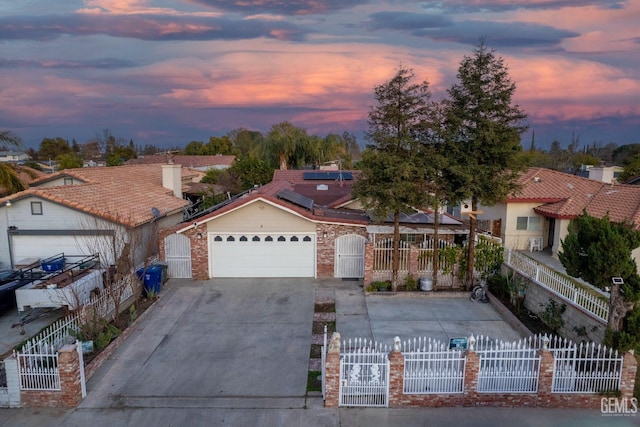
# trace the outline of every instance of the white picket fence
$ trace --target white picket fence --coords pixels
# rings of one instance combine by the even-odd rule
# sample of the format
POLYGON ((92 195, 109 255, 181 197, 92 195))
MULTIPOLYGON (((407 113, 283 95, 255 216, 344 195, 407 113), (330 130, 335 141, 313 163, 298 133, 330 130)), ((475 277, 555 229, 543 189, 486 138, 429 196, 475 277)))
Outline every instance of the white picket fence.
POLYGON ((340 359, 339 405, 354 407, 387 407, 389 400, 389 347, 362 339, 344 341, 340 359))
POLYGON ((136 284, 134 275, 126 278, 112 289, 95 298, 75 312, 55 322, 38 334, 25 342, 19 350, 13 352, 18 362, 18 372, 22 390, 60 390, 60 383, 58 367, 58 350, 64 345, 76 340, 74 334, 78 332, 83 324, 98 318, 111 320, 115 317, 116 299, 123 302, 133 296, 136 284))
MULTIPOLYGON (((376 242, 374 250, 373 269, 373 280, 376 281, 392 280, 393 264, 393 238, 386 238, 376 242)), ((409 272, 410 244, 404 241, 399 241, 399 261, 398 276, 399 280, 403 280, 408 276, 409 272)))
POLYGON ((607 322, 609 311, 609 303, 608 298, 604 295, 600 296, 596 295, 597 291, 592 292, 576 285, 572 280, 556 272, 545 265, 538 262, 517 251, 509 249, 505 255, 505 264, 519 273, 529 278, 544 288, 559 296, 568 302, 585 310, 604 322, 607 322))
POLYGON ((447 344, 428 338, 413 338, 415 339, 402 342, 401 347, 405 362, 404 370, 403 393, 408 394, 462 393, 464 389, 464 378, 466 362, 466 357, 464 351, 458 350, 450 350, 447 344))
POLYGON ((540 365, 540 358, 537 354, 537 349, 527 340, 521 340, 513 342, 493 341, 486 337, 479 337, 478 342, 478 348, 477 352, 480 360, 477 389, 479 393, 536 393, 538 389, 538 384, 540 365))

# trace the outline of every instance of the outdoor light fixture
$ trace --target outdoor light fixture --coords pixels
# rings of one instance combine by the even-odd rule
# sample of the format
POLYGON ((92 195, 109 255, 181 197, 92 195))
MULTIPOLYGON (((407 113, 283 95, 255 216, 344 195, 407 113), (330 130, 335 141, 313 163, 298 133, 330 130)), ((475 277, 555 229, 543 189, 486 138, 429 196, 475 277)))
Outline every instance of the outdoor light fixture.
POLYGON ((202 233, 197 233, 196 238, 199 240, 203 239, 202 238, 202 233))
POLYGON ((615 285, 623 285, 624 283, 623 279, 620 277, 612 277, 612 284, 615 285))
POLYGON ((327 232, 323 232, 323 238, 327 238, 328 235, 327 232))

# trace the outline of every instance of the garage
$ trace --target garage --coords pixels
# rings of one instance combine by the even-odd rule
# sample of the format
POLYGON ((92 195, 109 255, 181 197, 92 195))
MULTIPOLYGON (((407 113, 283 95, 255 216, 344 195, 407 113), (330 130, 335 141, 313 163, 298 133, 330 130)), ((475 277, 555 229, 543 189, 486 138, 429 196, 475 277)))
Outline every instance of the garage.
MULTIPOLYGON (((81 236, 59 235, 47 235, 39 234, 27 235, 13 234, 11 237, 11 247, 14 262, 18 262, 23 259, 32 258, 37 258, 44 259, 60 253, 70 256, 77 255, 90 255, 97 252, 103 252, 110 255, 113 238, 112 236, 81 236), (107 251, 103 250, 108 247, 107 251)), ((102 262, 111 263, 112 259, 102 260, 102 262)))
POLYGON ((221 278, 274 277, 315 277, 315 267, 316 263, 315 254, 315 233, 239 233, 235 234, 209 233, 208 237, 209 245, 209 264, 210 277, 221 278))

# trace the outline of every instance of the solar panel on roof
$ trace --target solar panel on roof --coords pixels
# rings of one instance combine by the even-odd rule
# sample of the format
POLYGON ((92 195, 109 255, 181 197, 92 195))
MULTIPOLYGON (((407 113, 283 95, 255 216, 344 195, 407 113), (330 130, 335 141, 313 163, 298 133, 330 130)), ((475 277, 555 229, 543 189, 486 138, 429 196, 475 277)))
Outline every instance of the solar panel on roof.
POLYGON ((307 197, 289 190, 285 189, 278 193, 277 196, 279 198, 290 202, 307 209, 312 210, 314 204, 313 200, 307 197))
POLYGON ((309 172, 303 172, 303 179, 306 180, 353 180, 352 172, 332 171, 311 171, 309 172))

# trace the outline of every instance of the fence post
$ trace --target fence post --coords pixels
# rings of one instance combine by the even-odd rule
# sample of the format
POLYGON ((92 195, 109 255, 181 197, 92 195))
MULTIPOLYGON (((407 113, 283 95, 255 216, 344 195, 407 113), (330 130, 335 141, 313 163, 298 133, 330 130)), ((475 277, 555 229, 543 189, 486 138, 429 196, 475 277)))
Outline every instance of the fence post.
POLYGON ((419 261, 419 249, 415 245, 411 245, 409 251, 409 257, 408 274, 414 276, 412 277, 417 278, 418 273, 419 261))
POLYGON ((468 339, 469 347, 466 356, 466 362, 464 376, 463 406, 476 406, 478 397, 478 382, 480 370, 480 362, 479 357, 475 350, 476 339, 473 335, 468 339))
POLYGON ((404 406, 403 397, 403 387, 404 365, 404 357, 400 350, 400 337, 394 337, 394 346, 389 356, 389 396, 388 407, 400 407, 404 406))
POLYGON ((75 344, 69 344, 62 347, 59 351, 58 364, 60 375, 61 396, 60 401, 60 406, 65 407, 75 407, 82 401, 82 388, 79 361, 79 355, 75 344))
POLYGON ((538 355, 540 356, 540 364, 538 384, 537 402, 537 406, 544 407, 554 407, 552 390, 554 366, 554 358, 548 347, 548 339, 545 335, 543 339, 543 348, 538 351, 538 355))
POLYGON ((21 406, 20 377, 19 378, 18 363, 15 356, 10 356, 1 361, 0 363, 4 363, 6 378, 8 398, 6 402, 7 406, 11 408, 16 408, 21 406))
POLYGON ((339 406, 340 378, 340 341, 341 337, 338 332, 334 332, 331 337, 328 348, 325 365, 325 407, 337 408, 339 406))
POLYGON ((363 280, 364 288, 372 282, 373 282, 374 253, 374 243, 367 241, 365 243, 364 278, 363 280))
POLYGON ((634 354, 633 350, 630 350, 624 353, 620 389, 622 398, 626 398, 630 399, 633 397, 634 393, 635 380, 637 371, 637 361, 634 354))
POLYGON ((536 281, 539 282, 540 282, 539 278, 540 270, 540 266, 538 265, 536 265, 535 278, 536 281))

